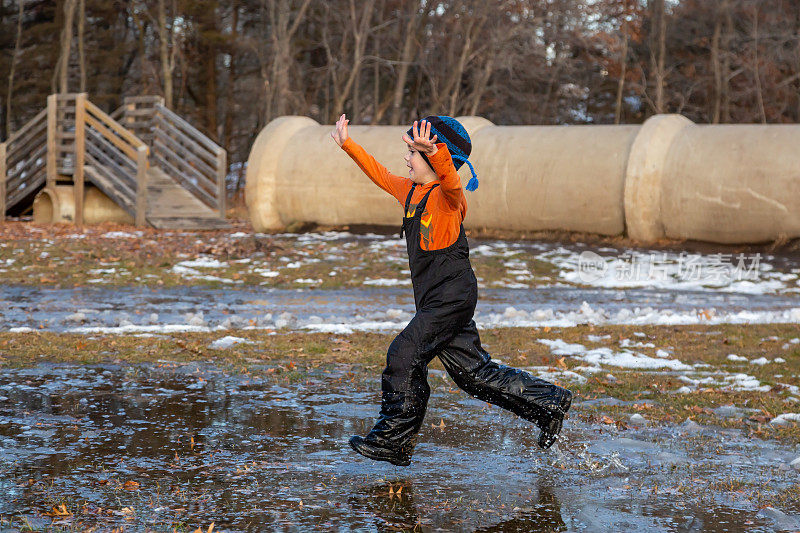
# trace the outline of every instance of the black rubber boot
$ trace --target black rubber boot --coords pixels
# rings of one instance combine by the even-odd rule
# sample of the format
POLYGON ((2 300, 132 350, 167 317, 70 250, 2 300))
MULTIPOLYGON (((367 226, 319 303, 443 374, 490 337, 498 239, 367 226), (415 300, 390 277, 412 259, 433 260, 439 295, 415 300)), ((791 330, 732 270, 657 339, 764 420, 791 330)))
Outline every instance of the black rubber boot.
POLYGON ((350 446, 358 453, 366 457, 374 460, 385 461, 398 466, 406 466, 410 465, 410 453, 402 450, 396 450, 382 446, 361 436, 352 436, 349 441, 350 446))
POLYGON ((571 406, 572 394, 569 390, 559 387, 561 394, 561 398, 558 404, 558 408, 553 410, 549 409, 540 410, 540 414, 536 422, 541 430, 537 443, 542 449, 547 449, 554 444, 562 428, 564 417, 571 406))
POLYGON ((417 440, 417 436, 423 421, 429 393, 427 388, 423 388, 415 394, 411 392, 390 393, 384 391, 380 416, 373 429, 365 437, 353 436, 349 441, 350 446, 357 452, 366 457, 376 460, 386 461, 399 466, 408 466, 417 440))

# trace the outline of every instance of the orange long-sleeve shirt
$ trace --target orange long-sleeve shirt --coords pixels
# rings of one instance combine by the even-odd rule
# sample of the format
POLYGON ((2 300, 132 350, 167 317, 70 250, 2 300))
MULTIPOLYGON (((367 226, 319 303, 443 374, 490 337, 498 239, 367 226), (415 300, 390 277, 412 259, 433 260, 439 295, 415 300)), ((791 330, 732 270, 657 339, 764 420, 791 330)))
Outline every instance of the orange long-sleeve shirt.
MULTIPOLYGON (((467 204, 459 176, 453 164, 450 153, 445 143, 437 143, 438 152, 428 157, 434 169, 438 179, 416 187, 412 196, 406 216, 412 216, 418 204, 434 184, 440 184, 430 195, 421 216, 420 237, 420 247, 424 250, 435 250, 445 248, 456 241, 460 232, 460 226, 466 214, 467 204)), ((406 198, 413 184, 412 179, 392 174, 350 137, 341 146, 373 182, 391 195, 404 207, 406 198)))

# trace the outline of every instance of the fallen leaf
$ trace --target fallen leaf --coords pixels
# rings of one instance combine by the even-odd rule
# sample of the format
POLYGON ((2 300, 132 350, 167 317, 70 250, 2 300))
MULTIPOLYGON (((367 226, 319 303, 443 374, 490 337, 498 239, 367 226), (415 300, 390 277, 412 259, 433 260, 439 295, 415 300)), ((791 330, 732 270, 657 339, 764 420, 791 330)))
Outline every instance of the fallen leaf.
POLYGON ((126 490, 138 490, 140 485, 137 481, 132 480, 128 480, 123 484, 123 488, 126 490))

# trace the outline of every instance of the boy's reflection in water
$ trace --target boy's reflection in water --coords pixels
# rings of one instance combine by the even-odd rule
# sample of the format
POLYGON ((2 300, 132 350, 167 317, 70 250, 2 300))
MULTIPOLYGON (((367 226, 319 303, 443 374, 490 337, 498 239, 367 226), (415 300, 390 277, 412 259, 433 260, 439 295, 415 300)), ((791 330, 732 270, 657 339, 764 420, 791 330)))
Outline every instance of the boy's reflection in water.
MULTIPOLYGON (((431 509, 431 505, 419 504, 415 503, 413 482, 409 479, 401 478, 390 482, 385 482, 366 488, 359 494, 352 497, 350 502, 354 508, 369 512, 377 518, 375 526, 381 531, 424 531, 430 529, 431 524, 424 519, 431 509)), ((521 502, 515 506, 523 508, 514 512, 514 517, 473 531, 484 533, 495 532, 547 532, 566 531, 566 525, 562 518, 560 502, 548 486, 539 486, 537 497, 525 503, 521 502)), ((459 516, 467 507, 471 511, 479 513, 476 508, 463 502, 457 506, 452 506, 449 512, 452 518, 440 526, 471 530, 469 520, 459 516)))

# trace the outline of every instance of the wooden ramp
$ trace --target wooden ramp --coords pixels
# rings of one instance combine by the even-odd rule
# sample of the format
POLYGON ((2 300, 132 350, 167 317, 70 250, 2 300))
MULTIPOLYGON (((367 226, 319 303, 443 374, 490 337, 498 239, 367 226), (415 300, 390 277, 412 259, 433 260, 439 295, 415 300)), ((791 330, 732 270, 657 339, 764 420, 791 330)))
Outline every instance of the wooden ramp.
POLYGON ((152 167, 147 170, 148 187, 147 210, 146 219, 153 227, 163 229, 219 229, 231 227, 226 221, 220 218, 219 213, 209 207, 157 167, 152 167))
POLYGON ((137 227, 149 224, 157 228, 182 229, 214 229, 230 227, 225 220, 227 157, 226 151, 181 117, 163 105, 163 98, 156 96, 126 97, 121 108, 108 114, 90 102, 85 92, 48 95, 47 107, 0 145, 0 223, 6 213, 23 212, 30 208, 37 191, 44 186, 50 188, 71 183, 74 193, 74 223, 81 225, 84 219, 84 184, 89 181, 133 217, 137 227))

